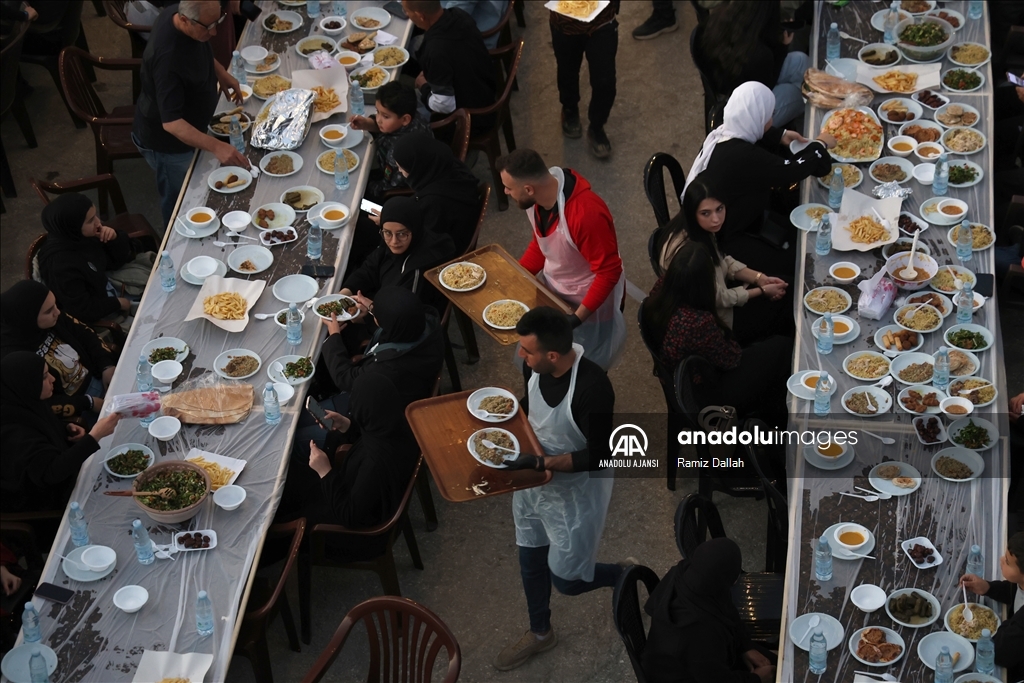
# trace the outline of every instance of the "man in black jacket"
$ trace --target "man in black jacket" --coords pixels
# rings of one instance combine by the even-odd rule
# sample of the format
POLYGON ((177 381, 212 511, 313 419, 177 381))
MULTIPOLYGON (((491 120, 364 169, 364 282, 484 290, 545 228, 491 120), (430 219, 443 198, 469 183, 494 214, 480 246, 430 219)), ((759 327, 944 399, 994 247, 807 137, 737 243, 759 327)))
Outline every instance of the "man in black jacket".
POLYGON ((1000 559, 1001 574, 1006 580, 989 582, 973 574, 968 574, 962 577, 961 581, 966 588, 977 595, 983 595, 1008 606, 1008 617, 992 636, 995 647, 995 664, 1008 670, 1010 682, 1024 680, 1024 532, 1017 532, 1009 540, 1006 550, 1000 559))

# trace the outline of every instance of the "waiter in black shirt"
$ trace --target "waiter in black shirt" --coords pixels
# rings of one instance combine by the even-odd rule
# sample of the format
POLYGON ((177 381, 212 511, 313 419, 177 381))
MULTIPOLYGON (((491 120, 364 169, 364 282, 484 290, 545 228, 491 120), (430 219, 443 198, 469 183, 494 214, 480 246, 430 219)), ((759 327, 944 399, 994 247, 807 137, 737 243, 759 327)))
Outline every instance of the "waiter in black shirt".
POLYGON ((610 416, 614 408, 614 392, 606 374, 599 366, 583 357, 584 347, 572 342, 572 329, 565 315, 550 307, 538 307, 526 313, 517 325, 528 393, 521 404, 544 451, 541 455, 522 454, 507 466, 511 469, 553 470, 554 476, 547 485, 513 492, 513 508, 522 579, 529 612, 530 628, 519 640, 503 649, 493 664, 499 671, 517 668, 535 654, 554 648, 558 639, 551 626, 549 604, 552 584, 564 595, 576 595, 603 587, 613 587, 623 570, 623 565, 595 563, 613 484, 612 476, 591 477, 603 454, 607 459, 611 419, 599 419, 599 414, 610 416), (599 423, 608 425, 608 430, 594 429, 599 423))
POLYGON ((184 0, 163 9, 155 22, 142 59, 141 74, 141 92, 136 105, 132 137, 141 154, 156 173, 164 225, 168 224, 196 148, 210 152, 224 165, 250 167, 248 160, 231 145, 204 132, 216 108, 219 96, 217 86, 237 104, 243 103, 240 85, 215 59, 209 42, 227 16, 218 0, 184 0))

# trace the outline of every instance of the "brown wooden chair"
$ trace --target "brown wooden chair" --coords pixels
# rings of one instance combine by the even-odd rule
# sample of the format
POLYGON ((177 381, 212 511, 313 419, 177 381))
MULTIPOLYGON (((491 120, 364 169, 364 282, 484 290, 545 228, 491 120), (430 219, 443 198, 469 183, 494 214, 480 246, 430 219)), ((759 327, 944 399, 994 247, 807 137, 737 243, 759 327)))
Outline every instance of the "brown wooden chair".
MULTIPOLYGON (((76 47, 67 47, 61 51, 59 62, 60 79, 70 108, 76 116, 91 126, 95 142, 97 174, 113 173, 113 161, 142 157, 131 138, 135 108, 134 104, 116 106, 109 113, 87 77, 86 65, 102 70, 139 72, 142 61, 138 59, 119 59, 93 56, 76 47)), ((106 192, 101 188, 99 192, 98 210, 106 212, 106 192)))
POLYGON ((459 677, 461 666, 461 652, 455 636, 443 621, 427 608, 411 600, 398 597, 376 597, 355 606, 344 618, 327 647, 302 679, 302 683, 319 683, 336 659, 356 624, 362 621, 366 629, 369 642, 369 669, 366 683, 430 683, 440 647, 444 647, 448 657, 448 667, 442 683, 455 683, 459 677))
MULTIPOLYGON (((468 356, 467 364, 476 364, 480 358, 478 346, 475 334, 475 326, 471 319, 460 309, 452 307, 451 313, 454 317, 457 324, 468 356)), ((489 203, 490 187, 487 183, 482 182, 477 186, 480 199, 480 210, 477 223, 473 234, 463 255, 468 254, 476 250, 489 203)), ((449 370, 452 377, 454 391, 461 391, 461 384, 458 380, 457 370, 454 365, 454 356, 452 352, 449 370)), ((448 338, 447 320, 448 314, 447 308, 445 313, 446 319, 442 320, 443 331, 446 344, 446 361, 448 358, 448 353, 453 347, 448 338)))
MULTIPOLYGON (((48 34, 59 34, 62 48, 74 45, 86 52, 90 51, 81 21, 81 15, 84 2, 68 2, 66 11, 57 24, 49 29, 48 34), (73 28, 77 23, 77 32, 73 28)), ((59 71, 59 53, 47 51, 36 53, 23 50, 20 56, 20 62, 27 64, 32 64, 43 67, 50 75, 61 98, 64 102, 75 128, 85 128, 86 124, 76 116, 69 103, 62 87, 59 71)), ((95 80, 95 74, 89 69, 88 74, 90 82, 95 80)), ((33 25, 29 32, 39 31, 41 27, 33 25)))
POLYGON ((512 42, 510 20, 515 8, 515 2, 508 2, 505 13, 495 26, 480 34, 485 41, 494 35, 498 35, 498 40, 495 47, 502 47, 512 42))
POLYGON ((341 525, 329 524, 316 524, 311 531, 308 551, 300 553, 298 563, 299 605, 302 641, 309 644, 311 636, 311 603, 312 565, 373 571, 379 575, 385 595, 401 596, 401 591, 392 547, 400 532, 404 535, 414 566, 420 570, 424 568, 408 513, 408 505, 424 458, 420 455, 398 508, 387 522, 368 529, 350 529, 341 525), (385 552, 372 560, 346 562, 332 559, 327 551, 327 540, 332 537, 368 538, 386 536, 387 540, 385 552))
MULTIPOLYGON (((135 24, 128 20, 125 11, 128 0, 102 0, 107 15, 114 24, 126 30, 129 36, 132 57, 140 60, 143 55, 147 42, 141 34, 148 34, 153 27, 135 24)), ((137 102, 141 89, 141 80, 138 72, 132 72, 133 100, 137 102)))
POLYGON ((471 117, 468 111, 464 108, 459 108, 446 117, 430 124, 431 129, 436 132, 454 125, 454 132, 451 142, 451 149, 458 160, 464 162, 469 148, 471 117))
POLYGON ((524 12, 525 0, 511 0, 511 4, 513 5, 517 21, 518 26, 522 28, 526 26, 525 21, 524 12))
POLYGON ((509 107, 509 102, 512 86, 515 80, 524 47, 524 41, 520 39, 510 44, 490 51, 495 61, 496 69, 501 77, 501 61, 504 54, 512 54, 511 64, 508 68, 501 95, 495 103, 485 108, 470 109, 469 112, 472 117, 494 115, 494 125, 487 131, 470 137, 470 148, 480 150, 486 153, 491 171, 495 190, 499 193, 498 202, 499 210, 503 211, 508 208, 508 199, 504 193, 500 175, 496 168, 496 161, 501 155, 500 132, 504 130, 507 152, 512 152, 515 148, 515 143, 509 107))
POLYGON ((249 609, 245 612, 238 639, 235 646, 235 653, 249 659, 253 667, 256 683, 274 683, 266 634, 268 625, 277 614, 281 614, 291 649, 300 653, 301 648, 287 597, 286 584, 299 553, 307 522, 304 517, 290 522, 272 525, 267 532, 268 540, 287 537, 291 538, 288 553, 280 575, 274 585, 266 579, 257 577, 249 597, 249 609))

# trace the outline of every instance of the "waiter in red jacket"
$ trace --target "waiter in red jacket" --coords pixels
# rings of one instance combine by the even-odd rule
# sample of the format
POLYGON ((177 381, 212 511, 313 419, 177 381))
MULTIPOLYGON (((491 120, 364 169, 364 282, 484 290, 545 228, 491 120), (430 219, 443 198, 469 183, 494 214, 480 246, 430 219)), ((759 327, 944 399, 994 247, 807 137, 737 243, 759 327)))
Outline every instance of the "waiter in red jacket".
POLYGON ((497 162, 506 193, 527 213, 533 228, 533 238, 519 262, 576 309, 568 317, 574 331, 574 341, 585 348, 586 356, 607 371, 615 364, 623 349, 626 335, 624 319, 620 307, 626 284, 612 217, 606 203, 592 190, 588 181, 571 169, 555 167, 549 169, 538 152, 528 149, 517 149, 497 162))

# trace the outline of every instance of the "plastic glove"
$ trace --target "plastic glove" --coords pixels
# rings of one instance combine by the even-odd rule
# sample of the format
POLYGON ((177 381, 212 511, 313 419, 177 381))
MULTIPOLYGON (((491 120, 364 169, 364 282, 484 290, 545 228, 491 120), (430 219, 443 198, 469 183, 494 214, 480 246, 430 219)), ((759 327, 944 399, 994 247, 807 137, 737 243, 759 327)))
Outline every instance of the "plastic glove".
POLYGON ((544 457, 525 453, 520 453, 518 457, 513 461, 505 461, 508 470, 532 470, 540 472, 545 471, 544 457))

